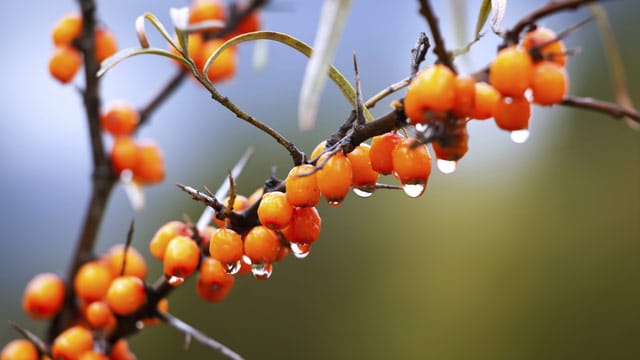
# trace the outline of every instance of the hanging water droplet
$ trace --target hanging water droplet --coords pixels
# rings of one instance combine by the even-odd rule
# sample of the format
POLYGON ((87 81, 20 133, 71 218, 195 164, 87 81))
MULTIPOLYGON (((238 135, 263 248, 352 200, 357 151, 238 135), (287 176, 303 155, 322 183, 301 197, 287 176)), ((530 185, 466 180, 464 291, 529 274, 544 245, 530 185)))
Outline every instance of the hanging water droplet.
POLYGON ((185 280, 184 278, 175 276, 170 276, 167 280, 168 283, 172 286, 177 286, 182 284, 185 280))
POLYGON ((226 264, 225 265, 225 270, 228 274, 233 275, 239 272, 242 266, 242 259, 232 263, 226 264))
POLYGON ((365 187, 357 188, 354 187, 353 190, 354 193, 358 196, 362 198, 366 198, 370 197, 373 193, 373 190, 369 190, 369 189, 365 187))
POLYGON ((427 130, 428 126, 426 124, 422 123, 417 123, 415 126, 416 131, 421 132, 423 132, 427 130))
POLYGON ((270 263, 266 263, 262 264, 253 264, 252 267, 252 272, 253 276, 257 279, 262 280, 268 279, 271 275, 273 270, 273 265, 270 263))
POLYGON ((530 133, 528 129, 522 129, 524 130, 520 130, 512 131, 510 134, 511 140, 515 143, 522 143, 526 142, 529 137, 530 133))
POLYGON ((423 181, 418 183, 408 183, 403 185, 403 190, 407 196, 414 198, 416 198, 420 196, 424 191, 426 187, 426 185, 423 181))
POLYGON ((136 321, 135 325, 136 329, 140 330, 144 329, 145 326, 143 321, 141 320, 137 321, 136 321))
POLYGON ((242 261, 247 264, 250 265, 252 265, 252 261, 251 260, 247 255, 243 255, 242 257, 242 261))
POLYGON ((335 207, 339 206, 342 202, 342 200, 327 200, 327 203, 331 206, 335 207))
POLYGON ((301 243, 291 243, 290 246, 291 251, 296 258, 301 259, 306 258, 310 253, 311 248, 311 244, 301 243))
POLYGON ((455 161, 446 160, 442 159, 437 159, 437 166, 440 172, 444 174, 448 174, 452 173, 456 170, 457 162, 455 161))

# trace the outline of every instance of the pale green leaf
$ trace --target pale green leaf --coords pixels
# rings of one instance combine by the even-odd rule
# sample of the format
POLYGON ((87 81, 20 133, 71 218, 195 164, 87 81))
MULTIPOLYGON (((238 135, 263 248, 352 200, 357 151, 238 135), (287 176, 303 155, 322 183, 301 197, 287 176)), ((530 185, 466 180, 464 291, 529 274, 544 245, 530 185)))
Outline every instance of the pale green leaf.
POLYGON ((499 33, 501 24, 506 12, 507 0, 491 0, 492 14, 490 22, 492 30, 496 33, 499 33))
POLYGON ((128 48, 120 51, 110 57, 106 59, 100 64, 100 68, 97 73, 97 77, 101 77, 108 71, 122 61, 128 58, 140 55, 148 54, 164 56, 173 59, 182 63, 189 67, 191 66, 189 62, 184 58, 180 56, 170 52, 162 49, 150 48, 128 48))
POLYGON ((481 31, 485 24, 491 13, 492 5, 492 0, 483 0, 479 10, 476 22, 475 33, 475 37, 477 38, 481 32, 481 31))

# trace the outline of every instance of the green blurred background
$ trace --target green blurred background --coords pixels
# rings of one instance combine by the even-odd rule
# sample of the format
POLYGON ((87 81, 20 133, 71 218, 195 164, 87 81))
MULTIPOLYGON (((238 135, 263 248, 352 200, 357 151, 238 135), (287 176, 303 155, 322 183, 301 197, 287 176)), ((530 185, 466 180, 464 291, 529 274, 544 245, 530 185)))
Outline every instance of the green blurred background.
MULTIPOLYGON (((279 264, 268 282, 241 277, 225 303, 211 305, 198 300, 191 280, 171 296, 171 312, 251 359, 639 359, 640 347, 640 137, 620 121, 598 114, 565 108, 535 109, 531 123, 531 139, 517 146, 490 121, 470 124, 470 150, 453 175, 443 175, 434 170, 425 196, 416 200, 394 191, 380 191, 367 200, 351 195, 338 209, 320 205, 323 224, 321 237, 306 260, 290 258, 279 264)), ((2 86, 0 129, 0 198, 3 202, 0 226, 5 235, 0 260, 1 284, 0 317, 41 333, 45 324, 28 319, 19 309, 23 286, 36 272, 65 272, 89 193, 89 152, 81 102, 73 87, 57 85, 45 70, 52 47, 48 34, 55 20, 78 7, 74 1, 2 2, 5 49, 0 61, 2 86)), ((216 188, 249 144, 257 150, 247 170, 238 180, 239 191, 248 194, 261 184, 275 163, 283 177, 291 161, 279 146, 214 103, 192 81, 187 81, 141 132, 141 137, 156 139, 166 155, 167 180, 146 190, 148 208, 138 215, 131 210, 121 187, 115 189, 99 236, 98 251, 123 242, 129 221, 136 219, 135 245, 148 258, 152 279, 160 274, 159 262, 150 258, 146 244, 158 226, 185 213, 196 219, 202 208, 171 185, 178 181, 200 187, 216 188)), ((326 87, 317 130, 300 134, 296 125, 296 106, 305 60, 279 44, 269 44, 269 60, 262 73, 251 69, 252 44, 240 47, 238 77, 219 88, 240 106, 275 127, 307 151, 334 130, 349 110, 333 84, 326 87)), ((417 15, 417 1, 377 2, 355 1, 334 64, 351 78, 351 53, 357 51, 365 98, 407 75, 410 49, 420 31, 427 31, 425 21, 417 15)), ((570 62, 571 94, 612 100, 614 91, 596 27, 592 23, 566 40, 568 47, 582 49, 570 62)), ((102 83, 105 104, 121 98, 142 106, 171 75, 175 66, 160 58, 140 57, 119 65, 102 83)), ((620 0, 606 3, 621 50, 632 99, 640 105, 637 32, 640 2, 620 0)), ((115 0, 99 2, 100 19, 115 32, 123 48, 135 45, 134 18, 150 10, 168 24, 168 7, 187 5, 186 1, 135 2, 115 0)), ((264 14, 265 26, 312 42, 322 1, 275 0, 264 14)), ((195 342, 186 352, 183 337, 168 327, 147 328, 130 342, 140 359, 167 358, 222 358, 195 342)), ((473 1, 454 12, 449 2, 434 2, 451 47, 470 37, 479 1, 473 1)), ((464 73, 486 65, 495 53, 496 37, 490 33, 459 64, 464 73)), ((548 18, 541 23, 559 30, 590 15, 582 10, 548 18)), ((505 27, 542 2, 510 2, 505 27)), ((7 326, 1 326, 0 342, 4 344, 18 335, 7 326)), ((385 101, 373 109, 378 116, 389 110, 385 101)), ((158 36, 151 42, 163 46, 158 36)))

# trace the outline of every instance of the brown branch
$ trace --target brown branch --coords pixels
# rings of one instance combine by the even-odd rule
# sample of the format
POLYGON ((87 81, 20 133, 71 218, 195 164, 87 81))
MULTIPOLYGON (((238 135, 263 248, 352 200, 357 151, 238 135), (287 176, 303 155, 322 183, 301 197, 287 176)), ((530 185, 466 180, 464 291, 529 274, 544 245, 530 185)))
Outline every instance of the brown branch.
POLYGON ((434 52, 438 58, 438 62, 448 67, 453 71, 456 72, 452 59, 445 46, 444 39, 441 33, 439 25, 439 19, 435 14, 428 0, 419 0, 420 7, 419 12, 426 20, 430 29, 433 39, 435 43, 434 52))
POLYGON ((418 38, 414 47, 411 51, 411 79, 416 75, 419 69, 420 64, 424 61, 429 48, 430 48, 430 43, 428 38, 424 32, 421 32, 418 38))
POLYGON ((628 109, 617 104, 608 102, 586 97, 574 97, 568 96, 559 104, 567 106, 600 112, 616 118, 627 118, 631 119, 637 123, 640 123, 640 113, 628 109))

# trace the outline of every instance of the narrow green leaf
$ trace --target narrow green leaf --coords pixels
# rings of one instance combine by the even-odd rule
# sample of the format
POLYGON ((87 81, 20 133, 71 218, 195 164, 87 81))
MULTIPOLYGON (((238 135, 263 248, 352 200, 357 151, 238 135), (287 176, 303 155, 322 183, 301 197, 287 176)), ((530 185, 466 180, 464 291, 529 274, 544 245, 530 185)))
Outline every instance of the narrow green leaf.
POLYGON ((97 77, 101 77, 109 70, 122 61, 128 58, 140 55, 146 54, 150 54, 164 56, 173 59, 182 63, 189 67, 192 65, 184 58, 180 56, 170 52, 166 50, 153 48, 127 48, 120 51, 108 58, 104 60, 101 64, 100 68, 97 73, 97 77))
POLYGON ((155 15, 151 13, 146 13, 142 16, 152 24, 167 42, 174 48, 179 51, 180 49, 179 45, 175 43, 175 41, 155 15))
POLYGON ((492 14, 490 22, 492 30, 496 33, 500 33, 500 27, 506 12, 507 0, 491 0, 492 14))
POLYGON ((475 33, 475 37, 478 37, 488 18, 491 12, 492 6, 492 0, 483 0, 479 10, 476 22, 475 33))

